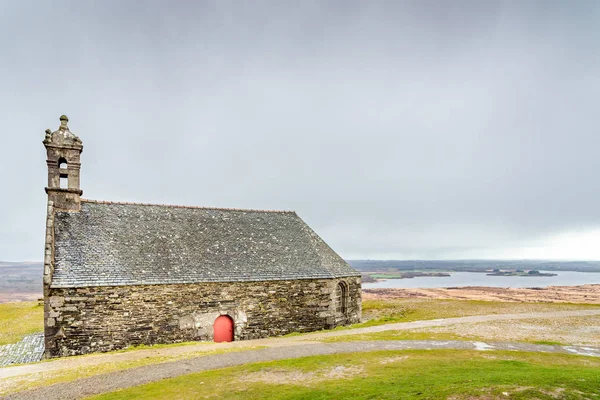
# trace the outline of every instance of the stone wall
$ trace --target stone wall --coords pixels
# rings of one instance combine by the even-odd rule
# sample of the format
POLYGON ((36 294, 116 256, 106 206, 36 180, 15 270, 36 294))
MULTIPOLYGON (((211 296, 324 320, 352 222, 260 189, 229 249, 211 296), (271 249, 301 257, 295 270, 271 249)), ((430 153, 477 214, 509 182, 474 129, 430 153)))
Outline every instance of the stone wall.
MULTIPOLYGON (((54 202, 49 200, 47 204, 46 231, 45 237, 44 260, 43 285, 44 305, 44 321, 46 326, 48 319, 47 317, 52 310, 48 301, 48 298, 50 294, 50 287, 52 280, 54 269, 54 202)), ((53 345, 48 340, 48 336, 44 335, 44 340, 46 348, 47 348, 49 344, 53 345)), ((45 332, 49 329, 45 327, 45 332)))
POLYGON ((46 301, 45 329, 46 339, 46 358, 120 349, 131 345, 184 342, 189 341, 212 340, 214 320, 221 315, 229 315, 235 323, 234 340, 253 339, 281 335, 293 332, 308 332, 359 322, 361 315, 361 282, 359 276, 340 279, 215 283, 98 287, 50 289, 46 301), (339 282, 347 288, 344 299, 340 298, 339 282))

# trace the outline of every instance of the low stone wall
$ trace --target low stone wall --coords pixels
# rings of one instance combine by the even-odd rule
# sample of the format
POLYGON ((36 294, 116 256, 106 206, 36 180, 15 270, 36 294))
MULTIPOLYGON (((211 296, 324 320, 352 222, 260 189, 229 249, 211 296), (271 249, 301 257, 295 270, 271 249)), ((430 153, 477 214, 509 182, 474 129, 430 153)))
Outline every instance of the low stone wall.
POLYGON ((16 364, 21 364, 26 363, 37 362, 41 360, 44 353, 44 337, 43 333, 38 333, 25 336, 22 340, 16 343, 0 346, 0 367, 16 364))
POLYGON ((293 332, 308 332, 359 322, 361 315, 361 286, 359 276, 340 279, 182 284, 50 289, 46 301, 45 329, 47 358, 121 349, 131 345, 184 342, 190 341, 213 340, 213 322, 219 315, 228 315, 234 320, 234 339, 239 340, 261 338, 286 334, 293 332), (338 286, 341 280, 347 286, 347 292, 344 307, 340 307, 340 302, 338 286))

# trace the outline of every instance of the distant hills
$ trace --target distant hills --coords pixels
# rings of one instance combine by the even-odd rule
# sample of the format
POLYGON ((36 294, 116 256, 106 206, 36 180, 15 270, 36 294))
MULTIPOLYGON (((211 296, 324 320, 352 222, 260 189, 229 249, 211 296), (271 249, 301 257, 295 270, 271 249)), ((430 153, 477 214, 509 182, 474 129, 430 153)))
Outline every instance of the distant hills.
POLYGON ((0 268, 5 267, 39 267, 43 266, 43 263, 41 262, 28 261, 22 262, 14 262, 0 261, 0 268))
POLYGON ((24 301, 35 300, 42 297, 43 290, 42 286, 43 262, 4 262, 0 261, 0 302, 15 301, 24 301))
POLYGON ((513 269, 532 270, 557 271, 600 272, 600 261, 554 261, 532 260, 346 260, 351 266, 360 271, 380 271, 388 269, 396 270, 443 271, 470 272, 479 272, 491 269, 513 269))
MULTIPOLYGON (((403 271, 452 271, 463 272, 476 271, 480 272, 491 269, 515 269, 528 270, 561 271, 600 272, 600 261, 559 261, 513 260, 502 261, 496 260, 348 260, 349 264, 361 272, 386 271, 390 270, 403 271)), ((0 261, 0 302, 31 300, 35 300, 42 297, 43 262, 10 262, 0 261)))

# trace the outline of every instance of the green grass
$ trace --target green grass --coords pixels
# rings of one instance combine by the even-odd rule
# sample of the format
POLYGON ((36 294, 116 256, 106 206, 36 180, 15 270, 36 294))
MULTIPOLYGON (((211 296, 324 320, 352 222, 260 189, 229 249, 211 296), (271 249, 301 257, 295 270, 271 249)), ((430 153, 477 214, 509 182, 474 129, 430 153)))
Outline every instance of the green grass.
POLYGON ((392 300, 363 300, 363 318, 366 322, 342 328, 343 329, 373 326, 392 323, 459 317, 478 315, 539 312, 600 308, 598 304, 543 303, 504 302, 496 301, 418 299, 417 299, 396 299, 392 300))
MULTIPOLYGON (((405 331, 390 331, 376 332, 364 334, 347 335, 335 337, 328 337, 319 340, 323 342, 336 342, 359 341, 382 340, 466 340, 465 337, 451 333, 441 332, 434 332, 412 331, 409 330, 405 331)), ((469 338, 469 340, 485 340, 482 338, 469 338)))
MULTIPOLYGON (((150 365, 156 365, 160 369, 160 364, 170 362, 211 355, 250 350, 255 350, 263 348, 262 346, 251 346, 243 348, 229 348, 210 350, 197 350, 174 355, 166 355, 162 356, 150 355, 141 355, 137 358, 124 360, 112 361, 108 358, 107 361, 91 365, 78 365, 74 362, 72 367, 48 371, 43 373, 33 373, 20 376, 3 381, 0 387, 0 396, 59 383, 69 382, 97 375, 150 365)), ((97 353, 71 357, 69 359, 74 361, 78 358, 82 359, 97 356, 97 353)), ((51 362, 54 360, 44 360, 41 362, 51 362)), ((149 348, 156 348, 156 346, 146 346, 149 348)), ((120 351, 110 352, 117 353, 120 351)))
POLYGON ((95 400, 139 399, 193 399, 197 398, 238 399, 351 399, 576 399, 600 398, 600 359, 558 354, 543 354, 504 352, 485 353, 470 351, 437 350, 433 351, 397 351, 343 354, 311 357, 273 362, 266 362, 187 375, 160 381, 94 397, 95 400))
MULTIPOLYGON (((444 341, 448 340, 473 341, 499 341, 481 336, 473 335, 460 335, 455 333, 439 331, 407 330, 405 331, 388 331, 349 335, 334 337, 328 337, 319 340, 323 342, 337 342, 360 341, 374 341, 397 340, 440 340, 444 341)), ((556 341, 545 341, 534 339, 530 339, 524 340, 520 337, 518 340, 514 339, 510 339, 510 341, 524 342, 529 343, 543 345, 557 345, 561 346, 567 344, 556 341)))
POLYGON ((38 302, 13 302, 9 303, 0 303, 0 345, 15 343, 21 340, 25 335, 43 331, 43 305, 38 305, 38 302))
MULTIPOLYGON (((214 342, 204 341, 195 341, 193 342, 183 342, 162 344, 143 345, 145 344, 137 345, 132 345, 122 349, 113 351, 110 353, 120 353, 140 350, 157 349, 171 348, 178 347, 192 346, 201 345, 214 344, 214 342)), ((97 354, 96 352, 91 354, 97 354)))
POLYGON ((539 341, 535 341, 531 342, 534 344, 543 345, 549 345, 554 346, 556 345, 561 346, 566 344, 560 342, 554 341, 541 341, 537 340, 539 341))
MULTIPOLYGON (((363 305, 364 316, 371 319, 365 323, 354 325, 351 328, 389 323, 475 315, 584 309, 599 306, 574 304, 514 303, 456 300, 408 299, 398 299, 396 300, 364 300, 363 305)), ((180 355, 163 357, 154 356, 132 360, 112 362, 68 369, 42 375, 29 375, 3 383, 4 387, 0 391, 0 395, 61 382, 71 381, 79 378, 141 366, 215 353, 211 351, 196 351, 180 355)), ((25 334, 42 331, 43 307, 34 302, 0 304, 0 344, 19 341, 25 334)), ((467 337, 448 332, 398 331, 387 331, 368 334, 353 335, 336 338, 329 338, 325 341, 374 340, 464 340, 468 339, 483 340, 486 338, 467 337)), ((192 343, 131 347, 120 351, 142 350, 148 348, 154 349, 184 346, 192 343)), ((542 341, 537 337, 537 344, 559 344, 558 342, 542 341)), ((286 336, 302 336, 297 332, 286 336)), ((304 398, 313 398, 311 392, 304 398)), ((285 398, 303 398, 294 396, 285 398)), ((552 337, 544 340, 554 340, 552 337)))

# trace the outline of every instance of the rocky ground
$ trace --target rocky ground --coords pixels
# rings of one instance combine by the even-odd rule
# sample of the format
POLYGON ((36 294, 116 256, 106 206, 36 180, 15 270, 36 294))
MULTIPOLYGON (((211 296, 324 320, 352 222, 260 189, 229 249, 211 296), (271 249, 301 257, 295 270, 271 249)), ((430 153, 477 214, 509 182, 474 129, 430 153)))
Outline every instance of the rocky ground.
POLYGON ((548 318, 535 318, 523 320, 502 320, 446 326, 416 329, 412 332, 420 332, 435 335, 450 334, 463 340, 475 338, 484 338, 491 341, 508 341, 550 343, 570 344, 582 346, 600 346, 600 315, 580 317, 548 318))
POLYGON ((37 334, 29 335, 19 342, 17 343, 0 346, 0 367, 15 364, 20 364, 40 361, 42 358, 44 350, 44 336, 42 332, 37 334))
POLYGON ((363 299, 380 299, 419 298, 444 299, 475 300, 522 302, 580 303, 600 304, 600 285, 594 284, 590 285, 570 286, 552 286, 544 288, 507 288, 485 287, 427 288, 399 289, 363 289, 363 299))

